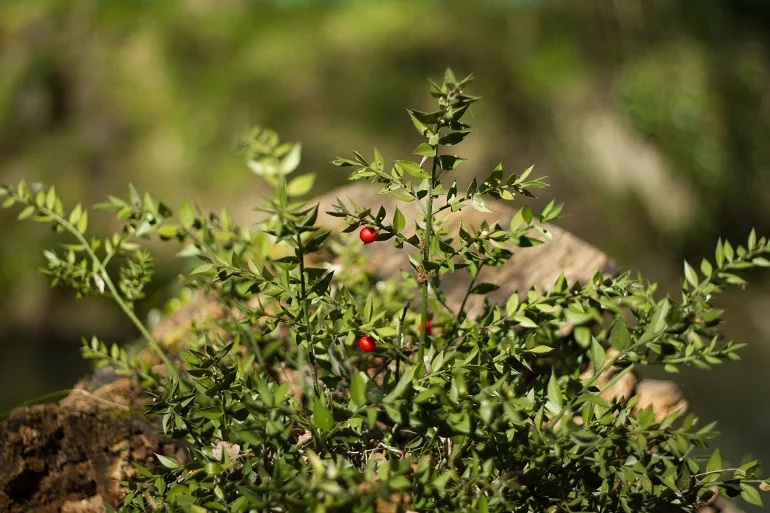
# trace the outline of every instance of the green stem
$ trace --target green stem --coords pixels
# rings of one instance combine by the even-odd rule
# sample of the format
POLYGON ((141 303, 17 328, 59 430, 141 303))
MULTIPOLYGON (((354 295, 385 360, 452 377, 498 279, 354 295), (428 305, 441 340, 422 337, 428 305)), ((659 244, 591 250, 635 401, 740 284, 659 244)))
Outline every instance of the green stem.
POLYGON ((483 259, 479 264, 476 274, 473 276, 471 281, 466 291, 460 306, 456 317, 460 321, 466 317, 465 310, 465 306, 477 279, 484 265, 483 259))
POLYGON ((477 271, 473 277, 465 293, 458 311, 455 316, 455 320, 449 333, 447 339, 451 340, 466 317, 465 308, 467 301, 484 264, 484 260, 481 260, 478 267, 477 271))
POLYGON ((308 311, 306 285, 304 270, 304 255, 300 232, 297 230, 297 245, 298 243, 297 255, 299 259, 301 295, 301 305, 303 314, 305 333, 305 337, 308 348, 308 352, 315 395, 321 397, 317 378, 315 357, 311 340, 309 313, 308 311))
POLYGON ((68 221, 51 210, 44 207, 37 207, 43 212, 49 216, 66 229, 81 243, 90 259, 97 265, 100 276, 114 299, 124 313, 129 318, 159 357, 169 372, 169 375, 181 383, 181 379, 177 370, 170 361, 161 347, 128 305, 123 299, 119 293, 102 262, 93 251, 84 236, 68 221))
POLYGON ((430 261, 430 252, 432 233, 432 224, 433 188, 435 183, 438 160, 438 146, 433 160, 430 180, 429 184, 426 213, 425 234, 423 253, 423 266, 424 280, 422 292, 422 309, 420 331, 420 344, 419 344, 417 360, 418 365, 424 363, 424 353, 427 336, 427 331, 425 328, 428 316, 428 297, 429 279, 428 272, 425 268, 425 264, 430 261))
MULTIPOLYGON (((299 263, 301 294, 301 304, 305 333, 305 339, 307 346, 307 354, 311 370, 314 391, 317 397, 321 398, 317 377, 315 355, 312 346, 309 315, 307 301, 303 246, 300 233, 295 223, 291 222, 292 227, 296 233, 296 238, 297 246, 296 255, 299 259, 299 263)), ((287 189, 286 178, 284 174, 280 172, 279 177, 279 200, 281 209, 287 208, 287 189)), ((300 348, 299 354, 300 358, 300 377, 304 371, 304 362, 305 356, 304 351, 300 348)))
POLYGON ((411 301, 408 301, 405 307, 403 308, 397 333, 398 347, 396 363, 395 374, 396 380, 398 380, 400 376, 400 364, 402 358, 400 354, 403 344, 403 332, 405 320, 406 315, 410 305, 411 301))

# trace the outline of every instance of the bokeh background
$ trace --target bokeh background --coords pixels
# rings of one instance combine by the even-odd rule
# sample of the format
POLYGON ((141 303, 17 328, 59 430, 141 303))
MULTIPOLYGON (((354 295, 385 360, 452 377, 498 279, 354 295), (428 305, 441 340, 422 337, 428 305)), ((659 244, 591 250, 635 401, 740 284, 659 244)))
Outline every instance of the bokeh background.
MULTIPOLYGON (((719 235, 743 244, 751 227, 770 235, 770 2, 762 0, 664 0, 374 1, 368 2, 191 0, 186 2, 95 0, 0 1, 0 182, 52 182, 70 204, 99 202, 109 194, 124 195, 128 181, 175 206, 186 197, 214 210, 226 205, 243 223, 265 189, 237 153, 239 139, 255 124, 276 129, 286 139, 304 142, 303 169, 319 172, 315 193, 343 184, 345 174, 328 164, 332 157, 377 146, 387 158, 405 158, 418 141, 403 108, 428 108, 427 78, 440 79, 445 66, 477 76, 471 92, 484 97, 469 116, 477 131, 459 151, 471 160, 464 178, 485 174, 501 160, 507 169, 521 170, 531 165, 552 184, 542 197, 567 202, 561 225, 604 250, 621 264, 660 282, 662 290, 677 294, 683 257, 697 263, 712 252, 719 235)), ((41 251, 54 240, 42 226, 16 222, 14 212, 0 211, 0 411, 44 393, 69 387, 88 370, 78 351, 82 335, 124 342, 136 335, 114 306, 97 300, 74 301, 67 291, 50 290, 35 268, 42 263, 41 251)), ((749 344, 742 362, 726 364, 709 373, 688 371, 672 377, 685 388, 693 410, 705 420, 720 421, 722 452, 733 464, 750 455, 770 461, 768 393, 770 386, 770 273, 755 273, 747 290, 734 290, 719 301, 727 310, 727 333, 749 344)), ((144 312, 163 305, 177 268, 168 249, 144 312)))

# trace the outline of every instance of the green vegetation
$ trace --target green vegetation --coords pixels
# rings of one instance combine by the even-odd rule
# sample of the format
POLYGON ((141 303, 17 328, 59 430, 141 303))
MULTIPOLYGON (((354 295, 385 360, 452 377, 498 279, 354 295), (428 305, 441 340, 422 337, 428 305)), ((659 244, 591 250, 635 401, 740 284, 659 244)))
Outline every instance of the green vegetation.
MULTIPOLYGON (((424 75, 441 72, 438 62, 473 70, 484 80, 477 93, 489 101, 472 112, 486 131, 471 152, 485 168, 503 160, 523 168, 536 161, 580 215, 568 228, 606 223, 602 231, 582 234, 619 259, 654 258, 653 264, 665 271, 682 258, 702 253, 717 236, 737 237, 770 218, 766 165, 770 114, 764 106, 768 47, 751 2, 665 2, 623 6, 605 2, 443 2, 440 10, 434 2, 307 2, 302 6, 260 2, 140 2, 40 0, 3 2, 0 12, 0 175, 5 182, 56 183, 63 194, 94 202, 127 183, 169 191, 168 202, 191 199, 209 207, 232 201, 249 207, 259 196, 259 186, 248 188, 233 153, 233 142, 252 125, 271 126, 292 139, 305 141, 304 154, 308 169, 323 170, 329 153, 345 152, 340 140, 356 146, 376 138, 387 156, 412 142, 398 127, 403 99, 418 99, 424 75), (600 120, 628 131, 630 147, 604 137, 594 124, 582 124, 601 112, 600 120), (635 167, 637 145, 650 150, 662 167, 659 174, 635 167), (606 162, 605 154, 615 151, 628 158, 606 162), (628 241, 630 231, 647 242, 628 241), (621 181, 607 180, 608 169, 621 181), (625 215, 613 215, 621 205, 625 215)), ((27 325, 33 312, 64 308, 40 288, 25 262, 43 242, 40 234, 24 232, 3 216, 0 227, 16 244, 0 246, 1 329, 6 335, 27 325)), ((126 329, 109 309, 91 317, 116 337, 126 329)), ((60 335, 77 340, 78 326, 64 324, 38 335, 43 339, 60 335)), ((340 183, 337 176, 321 172, 315 190, 320 192, 340 183)), ((160 278, 172 278, 177 268, 157 268, 160 278)), ((57 313, 56 318, 72 318, 71 312, 57 313)))
POLYGON ((752 231, 745 246, 719 241, 713 260, 703 259, 697 269, 685 262, 680 298, 659 296, 656 285, 626 273, 610 280, 598 274, 582 286, 560 277, 547 294, 533 287, 521 299, 517 293, 500 305, 485 301, 479 313, 449 307, 438 285, 452 273, 468 272, 473 279, 464 297, 490 294, 499 284, 475 281, 481 268, 505 266, 513 253, 540 244, 551 235, 543 224, 559 218, 563 207, 550 201, 538 214, 523 204, 508 226, 487 223, 448 230, 441 213, 469 208, 488 212, 487 200, 521 201, 546 184, 531 177, 532 167, 517 175, 499 165, 465 188, 450 179, 468 167, 454 148, 471 135, 469 107, 479 99, 466 93, 471 77, 458 79, 448 70, 441 85, 431 83, 434 108, 407 111, 422 140, 411 157, 388 162, 376 148, 370 160, 357 152, 333 162, 350 170, 349 179, 372 181, 401 202, 418 204, 422 215, 412 225, 399 209, 374 211, 339 199, 331 214, 345 220, 348 232, 366 227, 378 232, 372 244, 393 244, 408 254, 411 267, 400 279, 376 288, 358 264, 360 243, 344 245, 317 223, 318 207, 299 200, 313 188, 313 173, 289 177, 300 165, 300 145, 280 142, 274 131, 255 130, 244 148, 250 169, 275 188, 275 196, 259 209, 266 216, 258 231, 235 225, 226 211, 211 215, 185 203, 175 215, 166 205, 131 188, 128 200, 112 196, 97 208, 114 212, 123 228, 107 239, 88 235, 89 214, 79 205, 66 210, 53 187, 35 191, 24 183, 0 188, 4 207, 20 207, 20 218, 51 224, 56 232, 69 234, 68 242, 45 254, 52 284, 72 287, 79 295, 108 296, 118 303, 166 366, 156 367, 96 338, 86 344, 86 357, 137 379, 154 398, 148 409, 166 435, 186 442, 186 462, 159 455, 156 470, 136 465, 141 478, 128 484, 121 511, 143 511, 163 505, 167 511, 339 511, 384 513, 389 511, 504 512, 516 511, 695 512, 716 490, 761 506, 758 487, 766 488, 758 461, 724 469, 719 451, 704 457, 698 452, 713 435, 713 425, 700 426, 696 416, 673 413, 658 422, 651 408, 635 409, 639 397, 606 398, 600 394, 628 373, 647 366, 661 366, 672 373, 689 366, 706 369, 736 356, 741 345, 725 339, 717 328, 723 317, 712 301, 727 285, 745 285, 740 271, 769 265, 767 239, 752 231), (134 314, 134 301, 141 299, 152 272, 152 260, 140 245, 153 238, 183 242, 181 256, 195 267, 181 278, 185 284, 217 298, 227 313, 215 326, 200 326, 197 339, 172 358, 166 355, 134 314), (341 262, 335 271, 313 258, 324 249, 341 262), (371 336, 375 346, 356 351, 356 340, 371 336))

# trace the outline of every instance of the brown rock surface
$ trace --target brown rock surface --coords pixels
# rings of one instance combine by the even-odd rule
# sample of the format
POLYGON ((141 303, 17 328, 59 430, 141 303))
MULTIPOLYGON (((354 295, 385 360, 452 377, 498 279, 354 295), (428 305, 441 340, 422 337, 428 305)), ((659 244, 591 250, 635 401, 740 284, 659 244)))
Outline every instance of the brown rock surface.
POLYGON ((153 452, 170 452, 170 447, 160 438, 157 428, 142 416, 141 404, 137 403, 138 385, 126 379, 119 379, 91 393, 75 392, 60 403, 19 408, 0 424, 0 511, 11 513, 86 512, 103 511, 101 497, 115 504, 122 495, 114 480, 130 478, 136 472, 129 462, 135 461, 144 464, 153 464, 153 452))

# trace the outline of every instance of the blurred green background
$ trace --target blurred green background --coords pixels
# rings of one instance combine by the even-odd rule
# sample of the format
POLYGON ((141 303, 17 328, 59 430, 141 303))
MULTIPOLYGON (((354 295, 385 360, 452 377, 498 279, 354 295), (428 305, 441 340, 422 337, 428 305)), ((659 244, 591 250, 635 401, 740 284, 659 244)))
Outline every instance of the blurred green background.
MULTIPOLYGON (((752 225, 762 234, 770 234, 770 3, 763 0, 670 0, 314 2, 278 2, 198 0, 183 2, 96 0, 0 1, 0 182, 51 182, 69 202, 94 203, 110 194, 123 195, 129 181, 175 207, 184 197, 216 210, 225 205, 243 223, 265 189, 237 155, 238 141, 253 124, 274 128, 286 139, 304 143, 303 169, 319 172, 316 193, 343 184, 344 174, 327 164, 334 156, 377 146, 387 158, 405 158, 418 141, 403 108, 428 108, 427 77, 439 79, 445 67, 477 76, 471 92, 484 96, 468 119, 478 130, 459 151, 472 160, 461 180, 487 173, 500 160, 512 171, 531 165, 553 185, 542 197, 566 202, 567 216, 561 225, 606 251, 622 265, 660 281, 665 291, 677 293, 683 258, 710 256, 719 235, 743 243, 752 225)), ((35 269, 43 261, 39 251, 53 242, 43 227, 16 222, 13 212, 1 211, 0 220, 0 409, 71 384, 88 369, 77 351, 81 334, 125 342, 136 335, 115 307, 97 300, 74 301, 66 291, 51 291, 35 269)), ((749 453, 770 461, 766 392, 770 387, 770 325, 770 276, 756 273, 748 290, 729 293, 721 302, 728 310, 727 333, 750 344, 743 362, 726 364, 711 373, 685 372, 674 377, 685 387, 693 409, 705 420, 720 420, 722 452, 735 463, 749 453)), ((169 257, 159 269, 158 288, 142 308, 160 307, 176 269, 169 257)))

